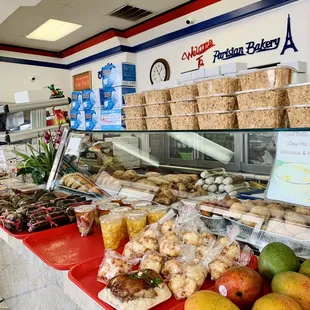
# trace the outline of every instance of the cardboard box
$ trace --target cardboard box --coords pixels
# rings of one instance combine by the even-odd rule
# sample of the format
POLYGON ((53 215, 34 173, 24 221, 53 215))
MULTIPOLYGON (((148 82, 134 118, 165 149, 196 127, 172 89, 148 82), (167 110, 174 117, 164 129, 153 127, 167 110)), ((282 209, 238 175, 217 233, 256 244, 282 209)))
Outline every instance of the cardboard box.
POLYGON ((16 103, 20 103, 33 102, 40 101, 49 100, 51 93, 49 89, 47 88, 42 88, 44 89, 36 90, 25 91, 14 93, 15 101, 16 103))
POLYGON ((85 90, 82 91, 83 105, 83 110, 99 110, 103 109, 104 101, 104 93, 103 89, 99 88, 101 89, 85 90))
POLYGON ((72 91, 71 102, 71 109, 74 110, 83 110, 83 106, 82 91, 74 91, 73 93, 72 91))
POLYGON ((90 131, 97 130, 101 130, 101 109, 97 109, 95 110, 90 110, 84 111, 85 113, 85 130, 90 131))
POLYGON ((111 110, 105 110, 101 111, 101 130, 107 131, 108 130, 121 130, 125 129, 125 125, 123 120, 122 109, 113 109, 111 110))
POLYGON ((132 87, 136 86, 136 65, 131 63, 120 63, 118 64, 110 64, 106 66, 102 67, 102 82, 103 88, 107 87, 128 86, 132 86, 132 87))
POLYGON ((289 66, 294 68, 297 72, 302 73, 307 73, 307 62, 299 61, 295 61, 291 62, 281 62, 281 65, 289 66))
POLYGON ((217 76, 221 75, 221 70, 220 66, 216 66, 218 67, 206 68, 205 71, 205 76, 206 78, 211 77, 217 76))
POLYGON ((233 62, 235 63, 230 63, 223 65, 221 65, 221 74, 226 75, 226 74, 235 73, 245 70, 247 70, 247 63, 233 62))
POLYGON ((85 111, 77 110, 71 110, 70 113, 70 124, 72 129, 77 130, 85 130, 85 111))
POLYGON ((134 93, 136 92, 136 88, 126 87, 110 87, 108 88, 104 88, 103 93, 104 100, 103 101, 103 110, 107 110, 120 109, 124 106, 125 102, 124 103, 123 95, 127 94, 134 93))

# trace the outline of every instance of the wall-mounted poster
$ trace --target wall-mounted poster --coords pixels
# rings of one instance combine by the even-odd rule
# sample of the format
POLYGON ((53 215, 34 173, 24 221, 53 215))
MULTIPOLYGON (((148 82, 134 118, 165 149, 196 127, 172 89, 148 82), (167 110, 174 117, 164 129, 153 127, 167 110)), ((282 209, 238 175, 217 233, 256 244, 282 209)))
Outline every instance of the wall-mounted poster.
POLYGON ((92 89, 92 73, 91 71, 87 71, 73 76, 73 90, 75 91, 79 91, 87 89, 92 89))
POLYGON ((282 132, 278 134, 277 147, 277 152, 267 191, 266 199, 285 202, 296 205, 309 206, 310 208, 310 132, 304 132, 301 131, 297 132, 282 132))

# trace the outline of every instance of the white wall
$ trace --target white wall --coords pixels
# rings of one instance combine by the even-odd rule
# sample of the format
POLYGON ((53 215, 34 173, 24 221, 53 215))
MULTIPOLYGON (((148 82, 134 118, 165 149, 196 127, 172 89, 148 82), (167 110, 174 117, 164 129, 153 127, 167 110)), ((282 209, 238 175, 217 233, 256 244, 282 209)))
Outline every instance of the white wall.
POLYGON ((159 58, 164 58, 169 62, 171 69, 171 79, 179 79, 181 72, 192 70, 197 68, 197 63, 195 58, 189 61, 181 59, 183 52, 190 51, 191 46, 199 45, 211 39, 213 40, 216 46, 209 50, 204 55, 205 68, 226 64, 230 62, 247 62, 249 67, 285 61, 289 61, 300 60, 308 62, 308 72, 310 72, 310 44, 309 28, 310 4, 308 0, 300 1, 257 15, 207 31, 169 43, 153 49, 147 50, 137 54, 137 83, 139 91, 147 89, 151 87, 149 79, 149 71, 153 62, 159 58), (259 42, 262 38, 269 39, 273 39, 281 36, 280 46, 277 50, 264 52, 240 57, 229 60, 220 60, 213 64, 213 54, 214 50, 224 51, 226 48, 244 46, 246 42, 253 40, 259 42), (286 26, 288 13, 291 15, 292 32, 294 41, 299 51, 295 54, 293 50, 287 50, 285 55, 280 55, 286 34, 286 26))
POLYGON ((66 96, 71 96, 71 84, 72 84, 70 72, 68 70, 49 68, 36 66, 24 65, 0 62, 0 102, 14 102, 14 93, 16 92, 28 90, 37 90, 42 88, 51 84, 55 84, 56 87, 61 88, 64 92, 66 96), (33 82, 31 80, 32 76, 37 79, 33 82))

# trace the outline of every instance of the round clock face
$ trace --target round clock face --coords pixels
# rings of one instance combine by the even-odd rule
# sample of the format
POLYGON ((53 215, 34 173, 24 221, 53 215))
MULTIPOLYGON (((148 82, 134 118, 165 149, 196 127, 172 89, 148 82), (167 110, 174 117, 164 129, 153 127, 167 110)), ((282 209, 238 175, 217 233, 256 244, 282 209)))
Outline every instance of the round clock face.
POLYGON ((150 71, 150 79, 152 84, 153 84, 169 80, 170 76, 170 70, 168 62, 163 59, 157 59, 153 64, 150 71))

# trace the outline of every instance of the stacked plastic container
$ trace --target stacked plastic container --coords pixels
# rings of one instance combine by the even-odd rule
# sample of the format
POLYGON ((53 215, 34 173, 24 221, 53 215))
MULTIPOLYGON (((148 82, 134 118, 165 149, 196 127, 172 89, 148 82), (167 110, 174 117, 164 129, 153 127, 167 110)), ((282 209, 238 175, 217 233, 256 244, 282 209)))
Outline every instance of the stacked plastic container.
POLYGON ((156 90, 148 91, 144 93, 145 97, 146 104, 145 105, 146 115, 145 119, 147 128, 149 130, 171 130, 171 124, 169 116, 170 114, 170 105, 169 107, 170 94, 169 89, 160 89, 156 90))
POLYGON ((290 127, 294 128, 298 128, 309 127, 310 111, 310 83, 306 83, 302 84, 298 84, 292 85, 287 88, 290 104, 290 106, 286 107, 290 124, 290 127))
POLYGON ((198 122, 196 114, 197 110, 197 103, 196 98, 198 94, 197 84, 189 84, 171 88, 170 89, 170 93, 171 101, 169 102, 170 106, 171 114, 170 118, 173 131, 174 130, 198 130, 199 128, 198 122))
POLYGON ((145 97, 143 93, 136 93, 134 94, 129 94, 122 96, 124 97, 125 105, 123 109, 125 116, 125 122, 127 130, 146 130, 145 113, 145 97))
POLYGON ((236 128, 237 126, 235 110, 237 108, 236 103, 236 96, 233 94, 239 90, 239 80, 235 77, 216 77, 199 82, 197 85, 199 96, 197 99, 199 113, 196 114, 200 129, 229 129, 236 128))
POLYGON ((286 113, 284 109, 289 103, 286 87, 291 83, 292 79, 293 68, 285 66, 271 68, 245 71, 246 72, 239 74, 242 91, 236 93, 239 109, 237 112, 238 124, 240 129, 261 128, 279 128, 286 127, 287 123, 286 113))

